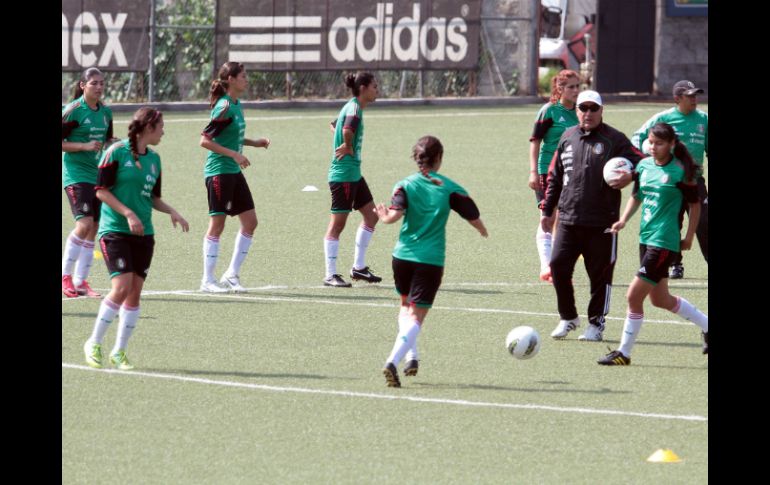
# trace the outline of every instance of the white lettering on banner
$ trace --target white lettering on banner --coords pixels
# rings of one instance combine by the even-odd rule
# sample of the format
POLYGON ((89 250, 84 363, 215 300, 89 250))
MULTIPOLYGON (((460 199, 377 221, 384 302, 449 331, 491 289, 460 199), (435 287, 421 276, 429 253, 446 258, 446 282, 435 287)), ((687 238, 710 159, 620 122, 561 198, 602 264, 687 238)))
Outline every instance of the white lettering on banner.
MULTIPOLYGON (((420 2, 412 4, 411 14, 394 21, 393 16, 394 2, 376 3, 374 15, 363 18, 359 23, 356 17, 336 17, 327 27, 327 46, 329 55, 335 62, 374 61, 418 61, 421 55, 426 61, 444 61, 461 62, 467 56, 469 45, 467 37, 468 25, 463 18, 430 17, 421 23, 420 2), (436 42, 433 47, 429 47, 429 38, 436 42)), ((282 62, 312 63, 321 61, 321 33, 302 33, 245 32, 229 34, 229 46, 246 46, 267 47, 271 50, 245 50, 241 47, 229 52, 229 61, 261 63, 282 62), (302 47, 302 50, 272 50, 272 46, 302 47)), ((230 27, 247 29, 310 28, 323 29, 323 20, 322 16, 231 16, 230 27)), ((461 17, 469 13, 467 4, 459 7, 461 17)))
POLYGON ((91 49, 86 46, 98 46, 100 42, 99 24, 95 15, 90 12, 83 12, 76 19, 70 32, 69 25, 66 16, 62 12, 62 67, 69 66, 70 33, 71 38, 72 55, 78 65, 85 67, 97 65, 101 67, 109 65, 112 57, 119 68, 129 66, 119 37, 128 16, 128 13, 117 13, 114 18, 108 13, 99 14, 107 35, 107 39, 100 57, 91 49))

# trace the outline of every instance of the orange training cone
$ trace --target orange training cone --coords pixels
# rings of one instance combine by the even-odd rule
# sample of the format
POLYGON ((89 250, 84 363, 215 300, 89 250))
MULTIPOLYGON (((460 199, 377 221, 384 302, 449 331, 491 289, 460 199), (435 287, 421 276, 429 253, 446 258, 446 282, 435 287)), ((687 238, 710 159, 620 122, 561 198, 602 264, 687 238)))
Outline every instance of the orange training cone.
POLYGON ((668 449, 657 449, 647 460, 648 462, 659 463, 677 463, 682 461, 672 450, 668 449))

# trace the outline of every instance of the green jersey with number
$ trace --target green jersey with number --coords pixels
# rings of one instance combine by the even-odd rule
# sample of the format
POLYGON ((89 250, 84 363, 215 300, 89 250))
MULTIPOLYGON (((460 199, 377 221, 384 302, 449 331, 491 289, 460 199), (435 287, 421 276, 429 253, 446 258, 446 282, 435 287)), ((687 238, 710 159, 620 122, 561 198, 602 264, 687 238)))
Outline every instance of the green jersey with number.
MULTIPOLYGON (((133 156, 127 139, 112 145, 106 152, 99 166, 97 189, 102 188, 109 190, 120 202, 132 210, 144 225, 144 235, 150 235, 154 234, 151 216, 153 205, 152 196, 161 197, 161 164, 159 155, 148 147, 145 154, 139 156, 138 164, 133 156)), ((102 203, 98 232, 98 238, 107 233, 120 233, 131 234, 127 218, 113 210, 108 204, 102 203)))
POLYGON ((362 143, 364 131, 363 109, 356 98, 353 98, 343 106, 336 121, 333 141, 331 165, 328 174, 328 182, 356 182, 361 179, 361 165, 362 143), (347 154, 337 161, 333 152, 344 143, 343 130, 346 128, 354 131, 352 150, 352 155, 347 154))
POLYGON ((650 129, 657 123, 664 122, 672 126, 680 140, 688 149, 696 165, 696 176, 701 176, 703 172, 704 154, 708 155, 708 114, 698 109, 694 110, 685 116, 677 107, 672 107, 653 116, 638 129, 632 136, 632 144, 641 151, 643 142, 648 138, 650 129))
POLYGON ((674 251, 680 251, 680 231, 678 219, 679 212, 684 201, 680 187, 685 181, 685 171, 683 163, 675 158, 663 166, 657 165, 653 157, 649 157, 640 161, 636 168, 639 178, 634 196, 641 204, 640 243, 674 251))
MULTIPOLYGON (((211 111, 210 122, 204 130, 202 134, 222 146, 229 149, 242 154, 245 135, 245 122, 240 101, 233 101, 227 94, 219 98, 211 111)), ((204 168, 204 177, 208 177, 223 174, 236 174, 242 171, 236 160, 228 156, 209 151, 204 168)))
POLYGON ((554 104, 549 102, 542 106, 536 117, 535 126, 530 141, 538 140, 542 140, 537 163, 537 168, 538 174, 547 174, 549 166, 556 150, 561 136, 567 128, 577 125, 578 121, 575 108, 567 109, 558 101, 554 104))
MULTIPOLYGON (((112 113, 110 108, 98 101, 96 109, 92 109, 87 105, 84 95, 65 106, 62 110, 62 117, 63 141, 82 143, 97 141, 104 144, 108 138, 112 136, 112 113)), ((63 187, 77 183, 96 183, 99 160, 102 151, 92 151, 64 152, 63 156, 62 173, 63 187)))
POLYGON ((399 238, 392 254, 399 259, 444 267, 446 247, 446 226, 450 211, 452 193, 469 198, 465 189, 451 179, 431 171, 430 176, 441 180, 443 185, 437 185, 420 173, 414 174, 397 183, 394 188, 394 194, 403 189, 408 204, 404 212, 399 238))

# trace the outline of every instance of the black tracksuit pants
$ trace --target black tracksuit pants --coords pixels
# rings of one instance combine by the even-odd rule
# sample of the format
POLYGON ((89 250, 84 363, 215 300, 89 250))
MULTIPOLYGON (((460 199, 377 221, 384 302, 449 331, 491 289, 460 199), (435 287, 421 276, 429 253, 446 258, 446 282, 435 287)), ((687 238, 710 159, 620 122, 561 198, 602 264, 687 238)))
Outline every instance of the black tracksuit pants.
POLYGON ((553 284, 556 291, 558 311, 562 320, 571 320, 578 316, 575 301, 572 279, 578 257, 582 254, 586 270, 590 280, 590 291, 591 295, 588 307, 589 322, 599 325, 604 323, 604 317, 609 311, 612 281, 617 252, 617 235, 609 232, 609 227, 599 227, 559 224, 554 240, 550 265, 553 284))

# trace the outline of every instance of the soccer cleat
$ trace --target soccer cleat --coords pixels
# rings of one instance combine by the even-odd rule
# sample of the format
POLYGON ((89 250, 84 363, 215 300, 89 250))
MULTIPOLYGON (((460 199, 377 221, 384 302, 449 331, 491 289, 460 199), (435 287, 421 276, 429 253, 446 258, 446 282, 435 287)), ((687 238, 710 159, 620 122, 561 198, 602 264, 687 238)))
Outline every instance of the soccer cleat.
POLYGON ((71 275, 62 275, 62 292, 66 297, 70 298, 74 298, 78 296, 78 292, 74 286, 71 275))
POLYGON ((409 360, 406 364, 404 368, 404 374, 407 376, 416 376, 418 372, 418 368, 419 364, 418 360, 409 360))
POLYGON ((675 264, 670 266, 669 271, 669 278, 672 279, 682 279, 684 275, 684 268, 682 264, 675 264))
POLYGON ((125 351, 121 349, 114 353, 110 357, 110 362, 119 370, 133 370, 134 366, 130 364, 125 354, 125 351))
POLYGON ((392 363, 387 363, 383 370, 383 375, 385 376, 388 387, 402 387, 399 379, 397 370, 396 366, 392 363))
POLYGON ((366 281, 370 283, 378 283, 382 281, 382 278, 375 275, 370 271, 368 265, 362 269, 357 269, 353 268, 350 272, 350 276, 352 280, 362 280, 366 281))
POLYGON ((631 362, 630 357, 627 357, 618 350, 607 349, 611 351, 603 358, 598 360, 597 363, 601 365, 607 365, 611 366, 622 365, 630 365, 631 362))
POLYGON ((323 283, 325 286, 338 287, 351 287, 352 284, 344 281, 344 280, 340 274, 336 274, 324 279, 323 283))
POLYGON ((219 294, 224 293, 228 293, 228 289, 220 287, 215 281, 209 281, 207 282, 202 282, 199 291, 207 293, 215 293, 219 294))
POLYGON ((578 337, 578 340, 583 341, 603 341, 603 330, 605 329, 605 325, 603 324, 600 326, 590 323, 588 324, 584 333, 578 337))
POLYGON ((702 351, 703 354, 708 354, 708 332, 702 332, 704 343, 702 351))
POLYGON ((245 293, 247 290, 240 284, 239 275, 223 275, 220 281, 220 285, 226 288, 229 288, 231 292, 236 293, 245 293))
POLYGON ((102 352, 100 344, 93 343, 89 340, 85 342, 83 349, 85 356, 86 363, 91 367, 96 368, 102 368, 102 352))
POLYGON ((579 317, 571 320, 560 320, 556 328, 550 334, 552 338, 557 339, 561 339, 567 336, 569 332, 574 330, 580 326, 579 317))
POLYGON ((93 290, 90 286, 86 280, 83 280, 80 285, 76 289, 78 295, 84 296, 92 298, 98 298, 102 296, 101 294, 93 290))

